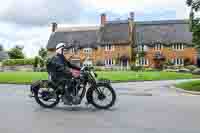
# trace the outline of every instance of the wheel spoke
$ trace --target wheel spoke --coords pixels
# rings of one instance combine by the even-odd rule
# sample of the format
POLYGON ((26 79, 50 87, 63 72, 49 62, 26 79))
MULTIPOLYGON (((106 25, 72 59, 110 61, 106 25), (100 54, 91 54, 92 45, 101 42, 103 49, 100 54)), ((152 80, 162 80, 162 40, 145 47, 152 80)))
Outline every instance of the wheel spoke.
POLYGON ((49 88, 40 88, 38 91, 38 97, 43 104, 50 106, 54 104, 57 100, 57 97, 53 89, 49 88), (45 95, 42 93, 46 92, 48 94, 45 95))
POLYGON ((110 91, 111 90, 106 87, 100 87, 99 86, 98 91, 102 93, 103 97, 105 96, 106 97, 102 99, 99 97, 102 97, 98 95, 101 95, 97 93, 99 92, 95 91, 94 92, 96 93, 93 93, 93 99, 95 103, 101 106, 106 106, 112 102, 112 92, 110 91))

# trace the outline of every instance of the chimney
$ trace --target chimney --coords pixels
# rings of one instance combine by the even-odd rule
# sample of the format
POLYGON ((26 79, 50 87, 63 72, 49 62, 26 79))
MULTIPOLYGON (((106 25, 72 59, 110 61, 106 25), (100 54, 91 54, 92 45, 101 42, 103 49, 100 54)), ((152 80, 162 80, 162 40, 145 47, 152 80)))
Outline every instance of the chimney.
POLYGON ((107 14, 103 13, 101 15, 101 25, 104 25, 106 22, 106 15, 107 14))
POLYGON ((57 23, 53 22, 52 25, 52 32, 55 32, 57 28, 57 23))
POLYGON ((129 19, 133 21, 135 16, 135 13, 134 12, 130 12, 129 16, 130 14, 129 19))

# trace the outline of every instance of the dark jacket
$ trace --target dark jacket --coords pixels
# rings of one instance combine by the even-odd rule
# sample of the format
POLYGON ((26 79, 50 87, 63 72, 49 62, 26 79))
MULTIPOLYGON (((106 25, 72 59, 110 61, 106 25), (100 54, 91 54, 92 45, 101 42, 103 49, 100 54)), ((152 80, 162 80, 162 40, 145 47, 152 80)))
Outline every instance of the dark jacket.
POLYGON ((72 78, 72 74, 70 70, 71 68, 73 69, 80 70, 80 67, 77 66, 71 63, 67 60, 65 59, 64 55, 60 54, 58 54, 54 56, 48 61, 47 65, 47 69, 48 71, 51 75, 52 79, 57 79, 64 78, 69 79, 67 78, 72 78))

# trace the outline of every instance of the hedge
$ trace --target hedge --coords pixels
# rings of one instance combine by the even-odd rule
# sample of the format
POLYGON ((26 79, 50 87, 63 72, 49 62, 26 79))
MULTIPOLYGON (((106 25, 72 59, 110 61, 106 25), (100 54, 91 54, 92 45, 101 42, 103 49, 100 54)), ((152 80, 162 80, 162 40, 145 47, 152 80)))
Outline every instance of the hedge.
POLYGON ((34 63, 34 59, 30 58, 31 59, 8 59, 3 61, 2 64, 4 66, 9 66, 22 65, 33 65, 34 63))

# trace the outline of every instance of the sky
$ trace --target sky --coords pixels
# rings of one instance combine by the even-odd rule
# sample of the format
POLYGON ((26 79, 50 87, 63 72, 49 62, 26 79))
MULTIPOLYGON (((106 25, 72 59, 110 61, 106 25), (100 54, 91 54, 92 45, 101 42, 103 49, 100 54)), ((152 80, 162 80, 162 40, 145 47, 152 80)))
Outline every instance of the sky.
POLYGON ((42 47, 46 47, 49 37, 51 33, 51 23, 56 21, 59 25, 57 26, 78 26, 99 25, 100 21, 100 13, 106 13, 108 20, 123 19, 127 19, 129 16, 129 12, 135 12, 135 20, 138 21, 164 20, 167 19, 188 19, 190 9, 186 5, 186 0, 70 0, 6 0, 0 6, 0 43, 4 46, 5 50, 8 50, 16 45, 24 46, 24 52, 27 57, 32 57, 38 54, 38 50, 42 47))

